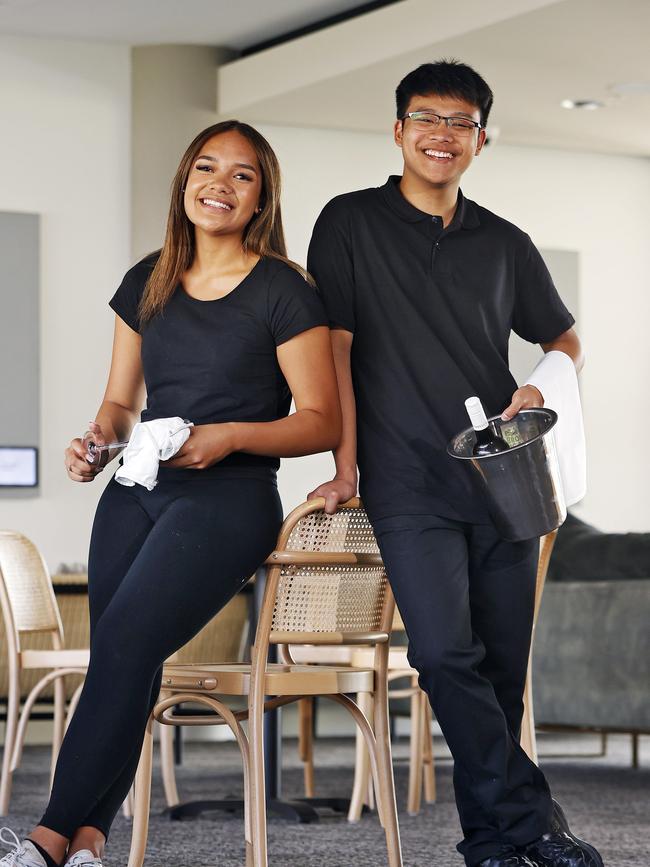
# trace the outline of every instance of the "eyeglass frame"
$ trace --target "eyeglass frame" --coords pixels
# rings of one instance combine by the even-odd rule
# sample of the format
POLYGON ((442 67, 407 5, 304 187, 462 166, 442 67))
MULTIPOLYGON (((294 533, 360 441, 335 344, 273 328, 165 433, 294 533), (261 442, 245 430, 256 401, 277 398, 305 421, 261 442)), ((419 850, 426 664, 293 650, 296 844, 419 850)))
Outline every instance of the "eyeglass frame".
MULTIPOLYGON (((436 129, 440 126, 440 121, 445 121, 445 129, 454 131, 454 127, 450 126, 450 122, 461 120, 473 126, 473 128, 479 131, 485 128, 483 124, 466 117, 454 116, 442 116, 435 112, 428 110, 417 110, 419 111, 408 112, 402 117, 398 118, 402 123, 407 119, 413 119, 413 115, 424 115, 436 117, 440 120, 432 126, 436 129)), ((463 128, 457 127, 456 130, 463 128)))

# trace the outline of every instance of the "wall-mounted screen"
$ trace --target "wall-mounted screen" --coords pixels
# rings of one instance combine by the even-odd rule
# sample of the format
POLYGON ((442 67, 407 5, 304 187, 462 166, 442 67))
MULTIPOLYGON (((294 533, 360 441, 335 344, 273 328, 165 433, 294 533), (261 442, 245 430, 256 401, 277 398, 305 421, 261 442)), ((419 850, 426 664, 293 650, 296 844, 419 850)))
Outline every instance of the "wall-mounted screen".
POLYGON ((34 447, 22 447, 1 446, 0 451, 0 487, 36 487, 38 483, 38 450, 34 447))

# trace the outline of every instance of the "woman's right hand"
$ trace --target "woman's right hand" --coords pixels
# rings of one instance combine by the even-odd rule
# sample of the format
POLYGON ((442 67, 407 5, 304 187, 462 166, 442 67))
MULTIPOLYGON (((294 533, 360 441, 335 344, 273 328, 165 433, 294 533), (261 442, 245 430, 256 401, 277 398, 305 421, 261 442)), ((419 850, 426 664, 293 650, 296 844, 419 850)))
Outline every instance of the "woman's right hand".
POLYGON ((90 422, 88 430, 82 438, 77 437, 71 441, 70 445, 65 451, 65 466, 69 478, 77 482, 91 482, 103 469, 107 461, 108 452, 100 452, 96 457, 94 462, 89 461, 89 443, 93 443, 98 446, 104 445, 106 441, 100 426, 94 422, 90 422))

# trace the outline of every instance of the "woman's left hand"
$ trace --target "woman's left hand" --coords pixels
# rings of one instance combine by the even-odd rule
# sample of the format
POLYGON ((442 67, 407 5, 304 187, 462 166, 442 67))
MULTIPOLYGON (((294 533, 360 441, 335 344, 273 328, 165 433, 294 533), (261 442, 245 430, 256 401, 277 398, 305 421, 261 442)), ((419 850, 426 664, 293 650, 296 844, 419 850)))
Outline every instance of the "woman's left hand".
POLYGON ((214 424, 196 425, 190 428, 190 437, 173 457, 163 463, 166 467, 195 469, 199 470, 207 468, 219 462, 235 450, 234 437, 234 426, 231 422, 230 423, 214 424))
POLYGON ((512 419, 520 410, 535 407, 543 407, 544 401, 542 394, 534 385, 524 385, 516 390, 512 397, 511 403, 503 412, 501 416, 502 420, 506 421, 512 419))

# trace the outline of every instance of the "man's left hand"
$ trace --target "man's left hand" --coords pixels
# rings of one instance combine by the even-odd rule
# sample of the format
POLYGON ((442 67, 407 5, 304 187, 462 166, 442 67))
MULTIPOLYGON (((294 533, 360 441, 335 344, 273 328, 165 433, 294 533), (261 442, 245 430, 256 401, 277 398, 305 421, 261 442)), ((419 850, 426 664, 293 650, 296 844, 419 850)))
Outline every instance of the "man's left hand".
POLYGON ((543 407, 544 401, 542 394, 534 385, 524 385, 516 390, 513 395, 510 405, 504 410, 501 416, 502 420, 507 421, 513 418, 520 410, 535 407, 543 407))

